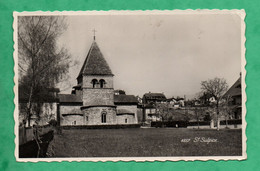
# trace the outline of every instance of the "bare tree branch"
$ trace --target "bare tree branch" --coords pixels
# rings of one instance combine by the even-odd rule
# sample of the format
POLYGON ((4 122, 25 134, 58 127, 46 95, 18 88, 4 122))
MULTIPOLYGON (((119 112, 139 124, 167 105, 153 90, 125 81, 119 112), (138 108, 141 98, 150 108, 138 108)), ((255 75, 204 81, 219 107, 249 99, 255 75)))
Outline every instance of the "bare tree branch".
POLYGON ((61 79, 63 75, 67 73, 69 68, 70 56, 64 48, 58 49, 56 44, 58 36, 61 34, 64 28, 64 24, 60 17, 56 16, 55 17, 51 16, 29 16, 22 16, 18 18, 18 39, 20 43, 18 43, 18 51, 19 71, 23 73, 19 79, 19 88, 23 86, 24 94, 28 97, 27 106, 27 115, 28 123, 30 123, 30 119, 32 114, 36 114, 40 116, 39 112, 43 112, 40 109, 42 103, 46 98, 50 96, 49 89, 54 87, 61 79))

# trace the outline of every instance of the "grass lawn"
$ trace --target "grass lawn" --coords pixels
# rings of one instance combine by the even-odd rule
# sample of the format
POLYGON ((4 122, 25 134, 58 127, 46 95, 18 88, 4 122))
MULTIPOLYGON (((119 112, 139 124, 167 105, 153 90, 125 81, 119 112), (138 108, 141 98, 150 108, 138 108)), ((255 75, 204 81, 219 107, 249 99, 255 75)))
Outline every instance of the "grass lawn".
POLYGON ((94 130, 88 129, 77 130, 79 129, 63 130, 61 135, 56 135, 55 133, 54 139, 49 146, 49 152, 51 152, 51 157, 118 157, 165 156, 238 156, 242 155, 242 133, 241 129, 231 130, 225 129, 219 131, 215 130, 195 129, 177 128, 179 129, 169 128, 151 128, 147 129, 135 128, 130 129, 98 129, 94 130))

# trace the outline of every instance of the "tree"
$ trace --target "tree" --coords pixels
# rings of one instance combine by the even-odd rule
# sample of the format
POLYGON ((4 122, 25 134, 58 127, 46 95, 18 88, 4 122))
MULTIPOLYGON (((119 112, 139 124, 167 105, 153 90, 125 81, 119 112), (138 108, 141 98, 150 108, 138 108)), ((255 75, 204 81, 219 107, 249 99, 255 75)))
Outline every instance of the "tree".
POLYGON ((200 125, 199 124, 200 120, 203 115, 202 116, 203 112, 202 114, 202 109, 199 107, 195 107, 195 109, 194 110, 197 123, 198 128, 198 130, 200 125))
POLYGON ((19 90, 21 86, 23 91, 26 96, 27 101, 26 110, 26 118, 28 122, 29 127, 32 113, 39 115, 40 109, 44 100, 50 96, 49 90, 54 87, 58 82, 62 80, 63 76, 68 72, 70 60, 70 56, 65 48, 59 48, 57 44, 58 38, 66 28, 65 19, 64 17, 52 16, 19 16, 18 19, 18 49, 19 83, 19 90))
POLYGON ((206 80, 208 81, 202 81, 201 84, 201 88, 204 93, 208 93, 209 94, 213 97, 215 98, 216 103, 215 107, 216 105, 217 122, 217 128, 219 131, 219 104, 228 88, 228 85, 225 79, 223 78, 219 78, 215 77, 217 78, 206 80))
POLYGON ((204 121, 208 121, 209 123, 212 119, 212 118, 209 112, 207 110, 206 113, 203 119, 204 121))
POLYGON ((220 112, 225 118, 226 129, 227 127, 228 129, 228 123, 227 119, 228 120, 230 116, 233 112, 232 108, 230 106, 230 102, 232 102, 232 97, 229 95, 226 96, 225 97, 224 95, 223 100, 221 104, 221 108, 220 111, 222 112, 220 112))
POLYGON ((156 113, 162 118, 162 122, 164 125, 164 121, 168 120, 169 114, 169 108, 168 103, 155 103, 156 111, 156 113))

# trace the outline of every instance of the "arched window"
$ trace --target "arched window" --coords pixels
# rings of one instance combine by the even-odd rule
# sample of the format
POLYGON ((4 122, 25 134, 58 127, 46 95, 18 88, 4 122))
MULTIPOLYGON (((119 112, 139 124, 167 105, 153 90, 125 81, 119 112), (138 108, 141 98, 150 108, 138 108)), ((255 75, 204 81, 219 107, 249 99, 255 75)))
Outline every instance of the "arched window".
POLYGON ((99 80, 100 88, 104 88, 105 83, 106 83, 104 79, 101 79, 99 80))
POLYGON ((106 112, 102 112, 101 117, 101 121, 102 123, 106 123, 106 112))
POLYGON ((91 83, 93 86, 93 88, 96 88, 96 84, 98 84, 98 80, 97 79, 93 79, 91 82, 91 83))

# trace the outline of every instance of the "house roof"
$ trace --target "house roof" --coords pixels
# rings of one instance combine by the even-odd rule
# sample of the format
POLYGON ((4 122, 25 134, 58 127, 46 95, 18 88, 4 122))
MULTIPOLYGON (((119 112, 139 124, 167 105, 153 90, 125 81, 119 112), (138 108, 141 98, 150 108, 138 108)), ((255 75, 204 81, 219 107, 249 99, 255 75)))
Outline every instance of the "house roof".
POLYGON ((129 110, 125 109, 117 109, 117 114, 132 114, 133 112, 129 110))
POLYGON ((82 87, 82 83, 77 84, 76 86, 72 86, 74 87, 72 88, 79 89, 82 87))
POLYGON ((236 96, 241 96, 242 92, 241 91, 241 77, 239 77, 239 78, 229 89, 225 94, 224 96, 226 96, 230 95, 231 97, 236 96))
POLYGON ((168 98, 167 101, 170 102, 168 101, 173 101, 177 102, 178 101, 174 98, 168 98))
POLYGON ((154 99, 154 98, 162 100, 166 100, 166 98, 164 94, 162 93, 145 93, 143 96, 144 98, 149 99, 154 99))
POLYGON ((96 42, 94 40, 93 42, 85 60, 78 76, 79 77, 83 75, 113 75, 111 70, 107 62, 103 56, 103 55, 100 50, 96 42))
MULTIPOLYGON (((133 95, 114 95, 114 103, 119 104, 138 104, 138 102, 137 98, 133 95)), ((62 103, 82 103, 82 100, 80 96, 73 94, 61 94, 57 95, 59 96, 59 101, 62 103)))
POLYGON ((64 103, 82 103, 82 100, 80 96, 73 94, 59 94, 58 96, 59 98, 59 102, 64 103))
POLYGON ((138 104, 138 102, 137 98, 133 95, 114 95, 114 103, 121 104, 125 104, 129 103, 138 104))

